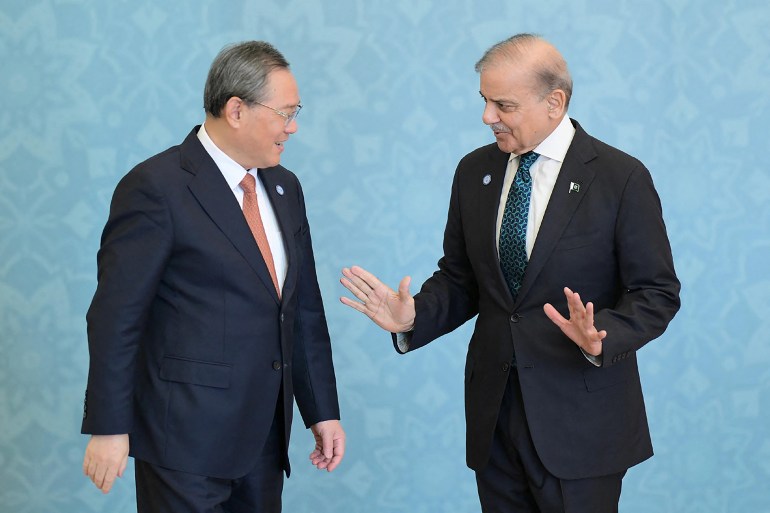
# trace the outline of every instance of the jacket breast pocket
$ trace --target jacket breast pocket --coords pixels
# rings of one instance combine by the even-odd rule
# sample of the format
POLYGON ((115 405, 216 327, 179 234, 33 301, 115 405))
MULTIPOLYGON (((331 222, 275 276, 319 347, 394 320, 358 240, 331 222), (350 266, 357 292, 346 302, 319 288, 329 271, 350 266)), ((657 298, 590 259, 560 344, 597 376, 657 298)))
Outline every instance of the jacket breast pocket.
POLYGON ((172 356, 165 356, 161 364, 160 375, 161 379, 169 381, 218 388, 229 388, 232 369, 231 365, 222 363, 201 361, 188 359, 172 356))
POLYGON ((575 233, 563 236, 558 242, 555 251, 568 251, 590 246, 594 246, 601 241, 601 235, 597 230, 592 232, 580 233, 575 233))

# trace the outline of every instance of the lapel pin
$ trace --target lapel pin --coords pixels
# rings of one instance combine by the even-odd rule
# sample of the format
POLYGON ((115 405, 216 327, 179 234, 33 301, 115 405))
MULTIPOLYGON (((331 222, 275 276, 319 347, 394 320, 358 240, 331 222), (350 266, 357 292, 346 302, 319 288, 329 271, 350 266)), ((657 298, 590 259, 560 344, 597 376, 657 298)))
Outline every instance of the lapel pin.
POLYGON ((569 191, 569 193, 575 192, 576 193, 580 192, 580 183, 572 182, 570 182, 569 191))
POLYGON ((280 185, 276 185, 275 190, 276 188, 276 192, 280 195, 284 195, 284 190, 282 186, 280 185))
POLYGON ((485 186, 490 184, 492 179, 491 175, 490 174, 486 174, 483 178, 482 182, 485 186))

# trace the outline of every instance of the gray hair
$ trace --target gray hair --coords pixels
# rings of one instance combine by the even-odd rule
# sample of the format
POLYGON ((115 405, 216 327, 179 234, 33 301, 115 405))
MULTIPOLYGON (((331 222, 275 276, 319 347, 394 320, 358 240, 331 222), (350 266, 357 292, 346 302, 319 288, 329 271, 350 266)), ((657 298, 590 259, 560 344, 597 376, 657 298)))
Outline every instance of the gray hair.
POLYGON ((238 97, 249 105, 265 100, 265 89, 269 73, 276 69, 289 69, 289 63, 279 51, 267 42, 259 41, 248 41, 227 46, 221 50, 214 60, 209 71, 204 90, 204 110, 215 117, 219 117, 228 100, 233 97, 238 97))
POLYGON ((568 107, 572 93, 573 83, 566 62, 561 54, 549 43, 539 35, 524 33, 519 33, 490 47, 475 65, 476 72, 480 73, 487 67, 497 64, 501 61, 515 62, 527 56, 536 44, 545 44, 553 49, 552 54, 547 58, 543 58, 533 65, 532 71, 540 88, 540 95, 542 99, 551 92, 557 89, 564 91, 566 98, 564 108, 568 107))

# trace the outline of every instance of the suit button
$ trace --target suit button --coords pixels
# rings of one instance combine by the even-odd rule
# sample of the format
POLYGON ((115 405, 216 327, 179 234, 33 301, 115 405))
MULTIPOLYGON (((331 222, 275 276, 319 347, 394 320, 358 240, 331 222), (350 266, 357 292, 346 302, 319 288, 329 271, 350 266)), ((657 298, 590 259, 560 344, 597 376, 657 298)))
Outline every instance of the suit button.
POLYGON ((280 315, 280 322, 283 323, 284 321, 284 315, 282 312, 280 315))
POLYGON ((273 361, 272 366, 273 369, 277 371, 281 369, 282 366, 280 362, 278 361, 273 361))
POLYGON ((510 321, 513 323, 518 323, 520 318, 520 315, 518 314, 514 314, 510 317, 510 321))
POLYGON ((509 370, 510 364, 507 362, 503 362, 502 366, 501 367, 503 372, 507 372, 509 370))

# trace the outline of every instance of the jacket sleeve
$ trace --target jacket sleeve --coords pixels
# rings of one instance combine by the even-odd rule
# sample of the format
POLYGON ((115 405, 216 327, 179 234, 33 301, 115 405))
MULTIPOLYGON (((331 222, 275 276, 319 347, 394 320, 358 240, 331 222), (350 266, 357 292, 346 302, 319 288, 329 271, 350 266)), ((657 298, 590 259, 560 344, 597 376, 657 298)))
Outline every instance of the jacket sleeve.
POLYGON ((630 175, 622 194, 616 222, 615 237, 615 247, 622 290, 614 307, 602 309, 596 313, 595 322, 596 328, 608 331, 603 346, 603 366, 609 366, 620 361, 663 333, 680 306, 680 283, 675 273, 671 249, 662 215, 662 208, 649 171, 640 163, 630 175))
POLYGON ((301 264, 298 279, 298 299, 292 360, 294 392, 298 407, 306 427, 325 420, 339 419, 340 415, 330 339, 320 289, 318 284, 309 225, 307 220, 301 187, 297 183, 302 223, 301 231, 296 240, 301 264))
POLYGON ((116 189, 112 200, 109 217, 103 232, 97 259, 98 270, 96 291, 87 314, 87 328, 90 362, 82 429, 83 434, 128 434, 132 428, 135 372, 135 365, 141 337, 147 320, 148 312, 171 250, 172 240, 171 219, 162 195, 150 185, 147 173, 137 168, 122 179, 116 189))

